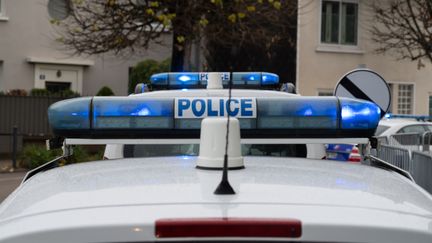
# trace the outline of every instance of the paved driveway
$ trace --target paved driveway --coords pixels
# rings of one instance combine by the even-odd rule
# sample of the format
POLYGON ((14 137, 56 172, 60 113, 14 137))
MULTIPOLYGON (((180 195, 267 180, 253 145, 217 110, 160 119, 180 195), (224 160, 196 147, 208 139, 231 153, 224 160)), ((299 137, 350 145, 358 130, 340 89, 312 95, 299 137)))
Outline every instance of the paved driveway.
POLYGON ((12 173, 0 173, 0 202, 2 202, 20 183, 23 177, 25 176, 26 172, 16 172, 12 173))

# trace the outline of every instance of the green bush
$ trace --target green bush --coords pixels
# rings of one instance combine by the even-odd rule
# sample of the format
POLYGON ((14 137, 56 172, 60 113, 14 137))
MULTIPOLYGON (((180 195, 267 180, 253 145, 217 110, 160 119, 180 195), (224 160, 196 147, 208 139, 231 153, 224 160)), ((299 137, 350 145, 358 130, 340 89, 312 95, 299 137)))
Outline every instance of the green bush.
POLYGON ((51 93, 46 89, 35 88, 30 91, 30 96, 49 96, 51 93))
POLYGON ((62 150, 52 150, 48 151, 44 146, 40 145, 30 144, 31 145, 26 145, 23 149, 20 156, 20 162, 19 166, 25 168, 32 169, 37 167, 61 155, 62 150))
POLYGON ((150 78, 152 74, 163 72, 168 72, 170 69, 170 59, 167 59, 161 62, 160 62, 150 59, 139 62, 136 66, 133 67, 130 75, 129 88, 129 93, 134 93, 135 86, 139 83, 151 84, 150 83, 150 78))
POLYGON ((115 95, 113 91, 111 90, 112 89, 106 86, 104 86, 97 92, 96 96, 113 96, 115 95))
POLYGON ((51 93, 55 96, 63 97, 67 98, 78 97, 81 95, 77 92, 73 91, 69 89, 65 90, 55 93, 51 93))
MULTIPOLYGON (((29 169, 33 169, 59 156, 63 153, 61 149, 57 149, 48 151, 44 146, 40 145, 31 144, 25 146, 20 156, 20 161, 19 166, 25 168, 29 169)), ((103 158, 103 149, 98 151, 92 154, 88 153, 84 147, 80 146, 73 146, 73 155, 65 160, 63 160, 59 163, 64 164, 77 163, 89 161, 100 160, 103 158)))
POLYGON ((64 98, 77 97, 81 95, 77 92, 73 91, 69 89, 58 92, 50 92, 50 91, 46 89, 35 88, 30 91, 30 95, 33 96, 41 96, 60 97, 66 97, 64 98))

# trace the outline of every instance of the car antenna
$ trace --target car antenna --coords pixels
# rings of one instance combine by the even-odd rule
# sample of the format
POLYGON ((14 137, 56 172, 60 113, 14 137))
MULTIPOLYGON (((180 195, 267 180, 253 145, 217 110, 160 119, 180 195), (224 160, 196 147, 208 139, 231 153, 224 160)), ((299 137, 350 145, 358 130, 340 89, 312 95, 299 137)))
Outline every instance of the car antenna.
MULTIPOLYGON (((223 168, 222 180, 221 181, 217 187, 214 193, 216 195, 230 195, 235 194, 235 192, 229 182, 228 177, 228 151, 229 141, 228 143, 229 133, 230 114, 231 113, 227 112, 227 123, 225 151, 224 157, 223 168)), ((232 71, 230 74, 230 78, 228 82, 229 86, 228 97, 228 107, 230 107, 231 103, 232 80, 232 71)))

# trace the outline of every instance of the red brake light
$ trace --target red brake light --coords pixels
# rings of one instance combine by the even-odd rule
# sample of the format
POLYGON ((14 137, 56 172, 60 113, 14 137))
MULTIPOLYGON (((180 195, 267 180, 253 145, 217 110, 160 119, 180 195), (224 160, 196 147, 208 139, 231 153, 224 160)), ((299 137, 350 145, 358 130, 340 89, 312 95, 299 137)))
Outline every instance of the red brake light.
POLYGON ((160 219, 156 221, 155 232, 155 237, 160 238, 185 237, 285 237, 296 238, 301 236, 301 221, 294 219, 272 219, 250 218, 188 218, 184 219, 181 218, 177 219, 160 219))

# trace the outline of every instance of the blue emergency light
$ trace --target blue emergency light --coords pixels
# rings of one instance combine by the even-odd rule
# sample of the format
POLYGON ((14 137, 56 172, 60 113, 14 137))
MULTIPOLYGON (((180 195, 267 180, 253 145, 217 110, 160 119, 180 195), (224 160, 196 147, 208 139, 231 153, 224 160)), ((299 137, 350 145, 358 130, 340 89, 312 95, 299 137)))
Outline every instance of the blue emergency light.
MULTIPOLYGON (((150 79, 152 85, 156 87, 174 88, 197 87, 204 88, 207 83, 208 77, 208 73, 202 72, 201 73, 195 72, 180 72, 178 73, 161 73, 152 75, 150 79)), ((245 87, 270 86, 274 86, 279 84, 279 76, 275 74, 271 73, 261 72, 234 72, 231 74, 227 72, 220 73, 224 85, 228 85, 231 78, 232 78, 233 84, 234 87, 238 86, 245 87)))
POLYGON ((410 119, 414 119, 418 121, 428 121, 432 120, 432 116, 428 115, 419 115, 401 114, 396 114, 389 113, 385 114, 384 118, 390 119, 393 118, 399 118, 410 119))
POLYGON ((199 130, 203 117, 232 116, 239 118, 243 138, 294 138, 305 137, 309 138, 372 137, 380 119, 380 110, 378 106, 368 101, 347 98, 329 97, 293 97, 271 98, 235 97, 230 98, 224 97, 152 98, 135 96, 133 97, 95 97, 77 98, 61 101, 51 105, 48 111, 49 122, 55 134, 59 136, 87 138, 117 137, 122 138, 199 138, 199 130))

